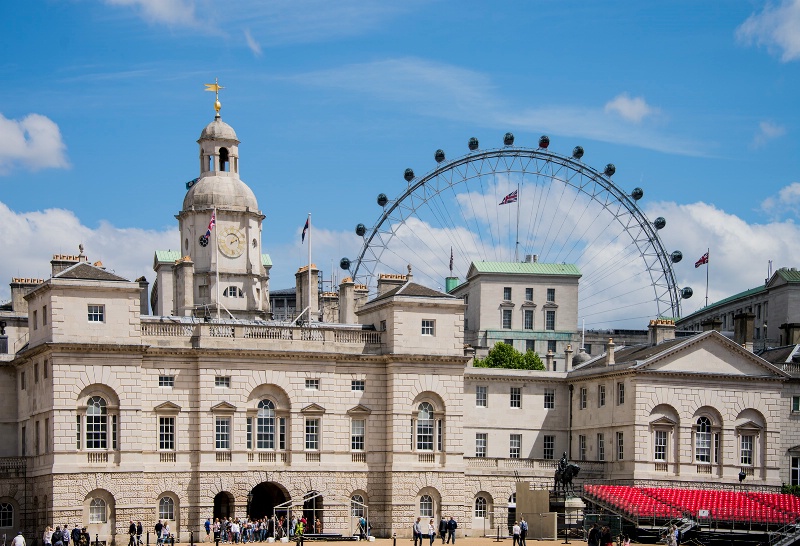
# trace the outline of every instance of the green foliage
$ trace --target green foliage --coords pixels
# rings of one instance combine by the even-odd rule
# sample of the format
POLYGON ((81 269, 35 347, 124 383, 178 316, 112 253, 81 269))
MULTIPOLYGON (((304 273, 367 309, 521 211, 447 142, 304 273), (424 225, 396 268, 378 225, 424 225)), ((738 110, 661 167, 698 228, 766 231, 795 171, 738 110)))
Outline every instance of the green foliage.
POLYGON ((800 496, 800 485, 788 485, 784 483, 781 488, 781 492, 785 494, 791 494, 796 496, 800 496))
POLYGON ((538 355, 532 351, 527 351, 524 355, 509 345, 499 341, 490 351, 485 359, 475 359, 473 367, 537 370, 545 370, 544 364, 538 355))

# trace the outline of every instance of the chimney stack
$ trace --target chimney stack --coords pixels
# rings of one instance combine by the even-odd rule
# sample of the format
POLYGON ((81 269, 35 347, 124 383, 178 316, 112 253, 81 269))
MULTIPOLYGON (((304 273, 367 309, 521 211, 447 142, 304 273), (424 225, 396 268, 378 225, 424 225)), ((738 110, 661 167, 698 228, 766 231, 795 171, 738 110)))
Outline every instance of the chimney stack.
POLYGON ((567 345, 565 352, 566 359, 565 360, 565 371, 569 372, 572 368, 572 355, 573 351, 571 345, 567 345))
POLYGON ((339 313, 338 322, 342 324, 352 324, 356 323, 355 310, 355 284, 351 277, 347 277, 340 283, 339 290, 339 313))
POLYGON ((615 345, 613 341, 613 338, 609 338, 606 348, 606 366, 610 366, 615 364, 615 345))
POLYGON ((734 315, 734 341, 742 346, 747 350, 752 352, 753 350, 754 326, 755 314, 749 312, 745 312, 734 315))
POLYGON ((655 320, 651 320, 648 327, 649 333, 649 343, 652 347, 665 341, 674 340, 675 338, 675 321, 668 319, 659 319, 655 320))
POLYGON ((701 322, 702 331, 704 332, 712 330, 719 332, 721 331, 722 321, 717 316, 713 318, 707 319, 701 322))
POLYGON ((554 354, 552 350, 548 350, 547 354, 546 355, 546 367, 547 371, 556 371, 554 368, 554 354))

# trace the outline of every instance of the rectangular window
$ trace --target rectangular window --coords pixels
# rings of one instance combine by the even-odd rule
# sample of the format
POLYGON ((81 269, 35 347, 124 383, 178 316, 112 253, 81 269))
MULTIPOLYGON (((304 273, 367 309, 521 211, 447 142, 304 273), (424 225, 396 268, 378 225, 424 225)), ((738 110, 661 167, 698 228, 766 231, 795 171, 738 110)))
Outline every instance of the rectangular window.
POLYGON ((532 287, 528 287, 526 288, 525 289, 525 301, 529 302, 533 301, 533 289, 532 287))
POLYGON ((159 375, 158 386, 161 387, 165 387, 170 388, 174 387, 174 376, 170 375, 159 375))
POLYGON ((50 440, 49 429, 50 419, 46 417, 44 427, 44 453, 49 453, 50 449, 50 440))
POLYGON ((425 336, 435 336, 435 321, 430 319, 423 319, 421 326, 421 334, 425 336))
POLYGON ((586 409, 587 405, 587 389, 584 387, 582 387, 579 392, 579 409, 584 410, 582 409, 586 409))
POLYGON ((42 322, 43 326, 46 326, 48 322, 47 309, 47 305, 44 305, 42 309, 42 322))
POLYGON ((555 288, 548 288, 547 291, 546 301, 549 302, 555 302, 555 288))
POLYGON ((43 363, 43 378, 46 379, 48 378, 48 361, 46 358, 43 363))
POLYGON ((526 352, 531 351, 531 352, 535 352, 535 341, 533 340, 526 340, 526 352))
POLYGON ((742 435, 741 438, 740 461, 741 465, 749 466, 753 466, 753 456, 754 436, 750 435, 742 435))
POLYGON ((550 352, 555 353, 557 349, 557 344, 556 340, 548 340, 547 343, 548 348, 548 352, 550 352))
POLYGON ((434 420, 431 418, 418 418, 416 422, 417 451, 433 451, 434 447, 434 420))
POLYGON ((21 390, 26 390, 26 375, 25 371, 22 371, 20 377, 20 382, 21 390))
POLYGON ((278 420, 279 424, 279 439, 278 450, 286 450, 286 418, 281 416, 278 420))
POLYGON ((253 417, 247 417, 246 424, 246 449, 252 449, 253 441, 253 417))
POLYGON ((163 451, 175 451, 175 417, 159 417, 159 449, 163 451))
POLYGON ((437 450, 441 452, 444 451, 443 446, 443 442, 444 438, 443 433, 443 420, 438 418, 437 423, 437 450))
POLYGON ((504 342, 505 344, 513 347, 513 339, 505 339, 504 342))
POLYGON ((625 400, 625 384, 621 382, 617 383, 617 405, 621 405, 624 404, 625 400))
POLYGON ((551 435, 544 435, 543 450, 543 459, 550 460, 554 460, 555 448, 555 436, 551 435))
POLYGON ((605 400, 606 392, 605 385, 599 385, 598 388, 598 406, 602 408, 605 404, 605 400))
POLYGON ((33 326, 33 331, 38 330, 38 314, 37 310, 33 310, 32 318, 33 326))
POLYGON ((792 456, 790 464, 790 485, 800 485, 800 457, 792 456))
POLYGON ((308 390, 319 390, 319 379, 306 379, 305 382, 305 389, 308 390))
POLYGON ((23 425, 21 429, 21 455, 26 457, 27 453, 26 426, 23 425))
POLYGON ((667 447, 667 431, 663 430, 656 430, 654 439, 655 443, 654 448, 654 460, 662 462, 666 461, 667 447))
POLYGON ((81 429, 81 417, 79 414, 76 419, 76 449, 79 450, 81 449, 82 430, 81 429))
POLYGON ((351 383, 351 391, 365 391, 365 380, 352 380, 351 383))
POLYGON ((624 460, 624 439, 623 432, 616 432, 617 448, 617 460, 624 460))
POLYGON ((475 457, 487 457, 487 433, 476 433, 476 448, 475 457))
POLYGON ((104 305, 94 305, 90 304, 88 307, 88 322, 104 322, 104 305))
POLYGON ((525 309, 523 313, 524 313, 524 329, 532 330, 534 327, 534 314, 533 310, 529 309, 525 309))
POLYGON ((512 309, 502 309, 502 329, 512 329, 512 309))
POLYGON ((111 415, 111 450, 117 450, 118 446, 118 441, 117 443, 118 435, 118 415, 111 415))
POLYGON ((592 345, 590 344, 584 344, 584 349, 586 353, 587 354, 591 355, 592 353, 592 345))
POLYGON ((380 323, 380 331, 386 331, 387 327, 387 325, 386 320, 381 320, 380 323))
POLYGON ((34 382, 37 383, 39 382, 39 365, 38 363, 34 363, 34 382))
POLYGON ((513 459, 519 459, 521 452, 521 434, 510 434, 510 444, 509 457, 513 459))
POLYGON ((555 331, 555 310, 547 310, 545 317, 545 330, 555 331))
POLYGON ((521 408, 521 388, 517 387, 510 387, 510 408, 521 408))
POLYGON ((800 396, 793 396, 792 398, 791 411, 794 412, 800 412, 800 396))
POLYGON ((544 409, 555 409, 555 389, 549 388, 544 388, 544 409))
POLYGON ((578 439, 579 449, 579 460, 584 461, 586 460, 586 435, 579 435, 578 439))
POLYGON ((231 446, 230 439, 230 431, 231 419, 227 417, 216 417, 215 422, 215 448, 218 450, 230 450, 231 446))
POLYGON ((351 423, 351 451, 364 451, 365 447, 365 438, 366 420, 353 420, 351 423))
POLYGON ((597 461, 605 461, 604 437, 604 433, 597 433, 597 461))
POLYGON ((484 386, 476 386, 476 407, 488 407, 488 387, 484 386))
POLYGON ((231 384, 231 376, 215 376, 215 382, 214 386, 220 388, 230 388, 231 384))
POLYGON ((40 421, 35 421, 35 427, 34 450, 34 454, 39 456, 40 452, 40 421))
POLYGON ((319 449, 319 425, 320 423, 318 418, 307 418, 305 422, 305 450, 310 451, 315 451, 319 449))
POLYGON ((510 287, 504 287, 503 290, 503 300, 506 301, 511 301, 512 295, 512 288, 510 287))

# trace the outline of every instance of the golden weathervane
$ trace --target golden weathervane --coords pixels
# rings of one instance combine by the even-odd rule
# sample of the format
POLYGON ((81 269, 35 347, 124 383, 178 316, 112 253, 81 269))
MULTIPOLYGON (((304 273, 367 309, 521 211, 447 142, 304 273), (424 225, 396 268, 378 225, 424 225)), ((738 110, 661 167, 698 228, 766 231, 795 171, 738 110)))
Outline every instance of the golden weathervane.
POLYGON ((215 102, 214 106, 216 113, 216 117, 220 117, 221 104, 219 100, 219 90, 225 88, 218 84, 218 80, 219 79, 215 78, 215 83, 211 84, 205 84, 205 91, 210 91, 215 92, 215 102))

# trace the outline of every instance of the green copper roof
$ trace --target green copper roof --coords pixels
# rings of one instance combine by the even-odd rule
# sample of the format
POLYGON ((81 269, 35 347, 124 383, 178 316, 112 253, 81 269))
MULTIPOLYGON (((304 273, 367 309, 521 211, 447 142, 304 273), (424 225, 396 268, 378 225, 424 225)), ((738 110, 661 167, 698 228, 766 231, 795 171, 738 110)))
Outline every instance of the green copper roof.
POLYGON ((155 258, 157 262, 163 262, 172 263, 178 260, 182 257, 180 251, 164 250, 155 250, 155 258))
POLYGON ((800 282, 800 272, 796 269, 780 268, 775 272, 779 275, 787 282, 800 282))
POLYGON ((563 263, 559 264, 553 263, 529 262, 473 262, 472 266, 477 273, 494 273, 517 274, 555 275, 570 276, 582 276, 576 265, 563 263))
POLYGON ((272 262, 271 258, 269 254, 262 254, 261 257, 261 261, 262 265, 266 267, 270 267, 273 265, 272 262))
POLYGON ((746 290, 710 304, 689 315, 680 318, 679 320, 683 322, 697 315, 704 314, 711 310, 712 310, 734 301, 756 295, 767 290, 765 286, 761 286, 746 290))

